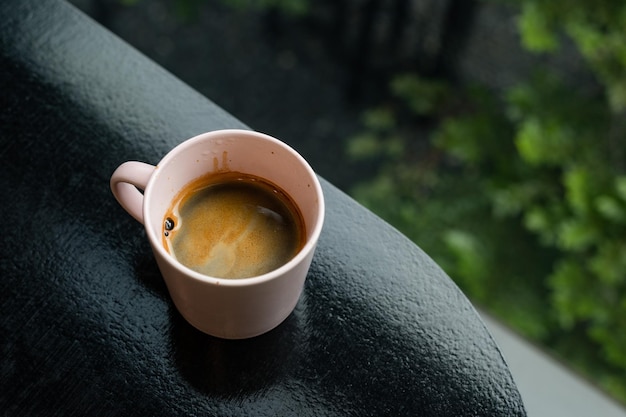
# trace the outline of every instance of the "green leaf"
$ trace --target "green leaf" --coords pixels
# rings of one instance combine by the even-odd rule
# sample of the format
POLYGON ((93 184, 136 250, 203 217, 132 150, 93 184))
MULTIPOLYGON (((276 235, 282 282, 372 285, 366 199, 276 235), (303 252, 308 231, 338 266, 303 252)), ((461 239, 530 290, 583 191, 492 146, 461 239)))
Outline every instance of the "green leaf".
POLYGON ((559 234, 559 246, 567 251, 580 252, 588 248, 595 243, 598 238, 598 230, 591 224, 580 219, 570 219, 561 223, 559 234))
POLYGON ((454 229, 444 233, 443 238, 446 245, 456 259, 456 265, 454 274, 457 279, 461 279, 475 297, 483 297, 486 292, 485 283, 488 273, 488 263, 485 257, 485 253, 478 240, 474 235, 465 231, 454 229))
POLYGON ((544 160, 541 144, 542 146, 542 127, 538 120, 532 119, 524 122, 519 131, 515 141, 518 151, 524 160, 532 164, 538 164, 544 160))
POLYGON ((626 176, 619 176, 614 179, 614 187, 616 192, 618 196, 622 201, 626 202, 626 176))
POLYGON ((485 128, 480 119, 472 118, 457 118, 445 120, 433 137, 433 143, 438 147, 445 150, 455 157, 465 162, 476 163, 484 156, 484 150, 479 143, 480 138, 486 137, 479 132, 485 128))
POLYGON ((626 108, 626 80, 615 80, 610 83, 610 87, 608 91, 609 97, 609 102, 611 107, 615 113, 623 112, 626 108))
POLYGON ((491 198, 494 209, 494 214, 499 217, 514 216, 523 212, 543 191, 541 184, 531 181, 527 181, 519 184, 507 184, 505 187, 492 191, 491 198))
POLYGON ((375 134, 366 132, 351 138, 348 142, 346 152, 349 158, 353 160, 360 160, 371 159, 379 154, 382 146, 379 139, 375 134))
POLYGON ((530 117, 521 123, 515 142, 519 153, 525 161, 532 165, 562 165, 570 158, 571 143, 573 139, 567 125, 560 123, 556 120, 546 121, 541 121, 537 118, 530 117))
POLYGON ((402 157, 406 153, 405 150, 406 150, 405 141, 399 136, 391 136, 386 139, 384 146, 384 151, 388 158, 392 160, 402 157))
POLYGON ((391 91, 397 97, 404 99, 411 110, 419 115, 424 115, 433 114, 444 103, 448 96, 449 92, 447 83, 439 81, 422 78, 413 74, 404 74, 395 77, 391 83, 391 91))
MULTIPOLYGON (((594 272, 600 281, 613 287, 619 284, 626 282, 626 243, 623 241, 608 241, 601 244, 597 253, 590 261, 590 270, 594 272)), ((622 292, 622 297, 626 298, 626 293, 622 292)))
POLYGON ((549 282, 553 292, 552 296, 556 313, 561 325, 566 329, 572 328, 577 321, 589 317, 593 312, 595 307, 594 302, 590 299, 588 275, 584 269, 578 261, 570 259, 563 259, 557 265, 554 271, 549 278, 549 282))
POLYGON ((518 26, 524 47, 530 51, 537 52, 550 52, 556 50, 559 45, 553 24, 539 5, 532 1, 527 1, 522 3, 522 11, 521 15, 518 19, 518 26))
POLYGON ((622 204, 615 199, 611 196, 605 195, 601 195, 595 199, 594 204, 598 212, 605 218, 614 222, 619 223, 623 223, 626 218, 626 213, 622 204))
POLYGON ((563 176, 563 180, 566 192, 566 199, 569 205, 575 213, 582 215, 586 214, 590 211, 592 190, 591 183, 591 175, 585 168, 579 167, 575 167, 566 171, 563 176))
POLYGON ((543 207, 538 206, 534 206, 529 208, 526 212, 524 219, 524 223, 527 228, 531 231, 536 232, 540 234, 544 234, 551 229, 551 221, 546 211, 543 207))
POLYGON ((363 116, 363 121, 365 126, 370 129, 377 131, 384 131, 390 129, 394 127, 396 123, 394 113, 388 108, 384 107, 381 107, 366 111, 363 116))

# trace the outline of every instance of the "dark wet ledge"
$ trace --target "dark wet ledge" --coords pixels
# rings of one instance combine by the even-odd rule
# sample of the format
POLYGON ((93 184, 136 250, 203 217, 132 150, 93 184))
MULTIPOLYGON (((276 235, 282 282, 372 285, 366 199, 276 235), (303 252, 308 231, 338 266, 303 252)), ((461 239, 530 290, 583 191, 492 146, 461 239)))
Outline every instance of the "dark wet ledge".
MULTIPOLYGON (((173 307, 141 227, 120 208, 109 191, 109 177, 119 163, 133 158, 154 164, 176 144, 199 133, 222 128, 246 128, 245 125, 61 0, 9 0, 0 4, 0 103, 0 152, 2 201, 0 337, 0 407, 6 415, 314 415, 525 416, 522 400, 499 349, 470 302, 431 259, 405 237, 323 179, 327 207, 326 222, 301 300, 289 318, 275 330, 250 340, 229 341, 208 337, 189 326, 173 307)), ((281 137, 297 149, 297 143, 281 137)))

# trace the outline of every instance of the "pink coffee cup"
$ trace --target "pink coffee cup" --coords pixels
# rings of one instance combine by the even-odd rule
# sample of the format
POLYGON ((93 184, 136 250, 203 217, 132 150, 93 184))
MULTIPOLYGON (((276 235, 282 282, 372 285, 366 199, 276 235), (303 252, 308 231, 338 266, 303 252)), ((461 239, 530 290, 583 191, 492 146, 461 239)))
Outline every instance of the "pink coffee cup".
POLYGON ((116 199, 126 211, 144 226, 156 260, 174 304, 183 317, 196 328, 210 335, 228 339, 239 339, 257 336, 274 328, 286 319, 295 307, 301 294, 323 224, 325 211, 324 198, 318 178, 304 158, 286 144, 270 136, 252 131, 231 129, 208 132, 189 139, 174 148, 156 166, 134 161, 125 162, 116 169, 111 178, 111 188, 116 199), (261 177, 277 185, 290 195, 300 210, 305 224, 306 242, 294 258, 275 270, 255 277, 235 279, 224 279, 204 275, 181 264, 167 252, 162 242, 164 216, 178 192, 191 181, 209 173, 226 170, 236 171, 261 177))

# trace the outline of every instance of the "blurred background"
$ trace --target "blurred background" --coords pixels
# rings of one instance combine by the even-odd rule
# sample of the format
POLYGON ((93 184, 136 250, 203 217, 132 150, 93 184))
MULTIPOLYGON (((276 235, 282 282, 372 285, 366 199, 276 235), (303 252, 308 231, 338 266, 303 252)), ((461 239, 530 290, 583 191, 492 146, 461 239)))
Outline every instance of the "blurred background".
POLYGON ((71 0, 77 7, 252 128, 280 138, 300 151, 320 174, 398 228, 439 263, 476 305, 624 404, 626 400, 626 36, 626 4, 621 0, 483 0, 71 0))

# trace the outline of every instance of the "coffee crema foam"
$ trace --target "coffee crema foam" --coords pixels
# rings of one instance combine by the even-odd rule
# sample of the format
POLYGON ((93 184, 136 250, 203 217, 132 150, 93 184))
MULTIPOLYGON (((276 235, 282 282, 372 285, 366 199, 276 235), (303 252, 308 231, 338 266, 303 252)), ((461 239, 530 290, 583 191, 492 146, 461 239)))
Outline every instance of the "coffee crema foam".
POLYGON ((304 245, 306 235, 302 216, 293 200, 276 185, 258 177, 237 172, 222 172, 210 174, 193 181, 182 189, 175 198, 164 219, 163 243, 167 251, 182 264, 200 273, 216 278, 245 278, 261 275, 282 266, 295 256, 304 245))

